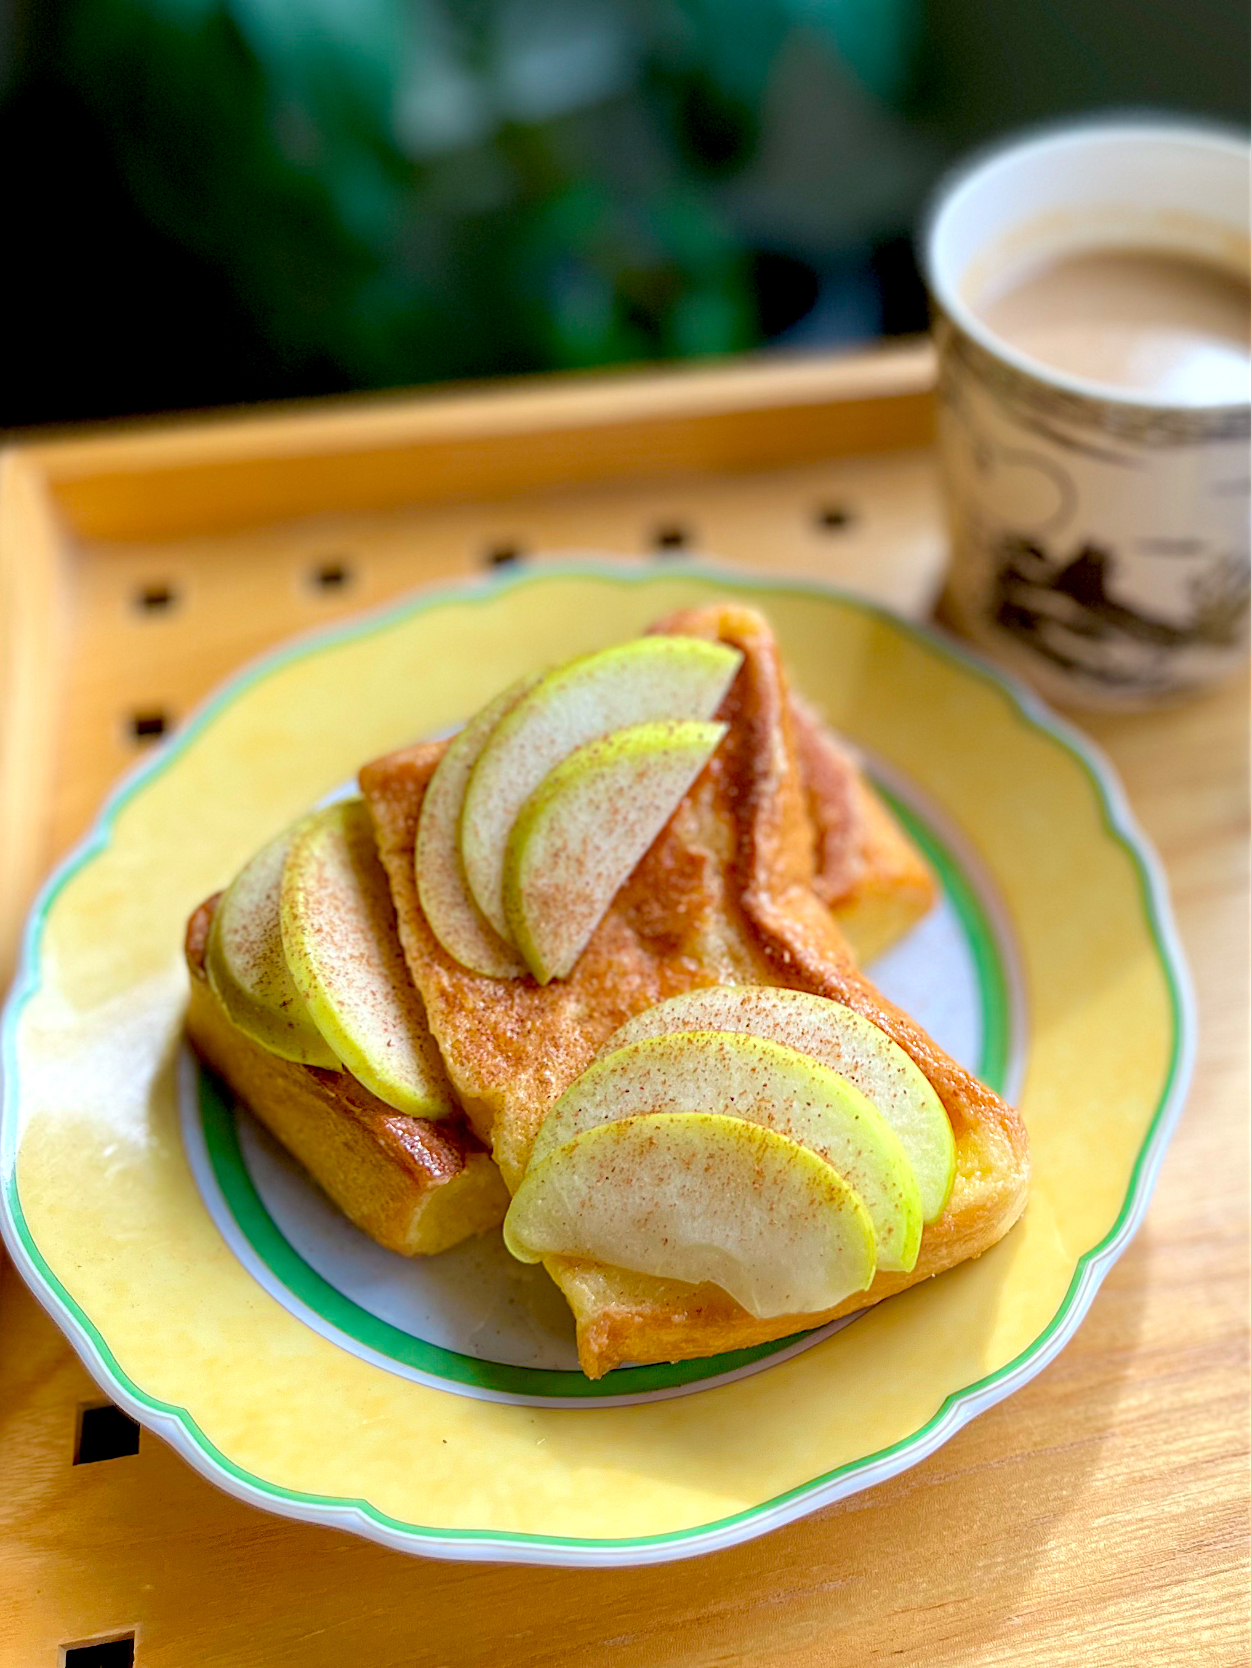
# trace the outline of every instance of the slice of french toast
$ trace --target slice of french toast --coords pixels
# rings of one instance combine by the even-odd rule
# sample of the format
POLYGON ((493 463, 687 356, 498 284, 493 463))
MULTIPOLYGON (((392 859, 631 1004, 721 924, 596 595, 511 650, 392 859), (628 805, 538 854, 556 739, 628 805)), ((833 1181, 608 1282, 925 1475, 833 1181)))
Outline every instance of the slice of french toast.
POLYGON ((408 1256, 437 1253, 501 1223, 510 1196, 488 1151, 459 1118, 426 1121, 395 1111, 345 1071, 326 1070, 286 1061, 248 1038, 234 1025, 208 982, 203 963, 217 895, 203 902, 189 919, 184 943, 191 988, 185 1029, 198 1054, 302 1165, 350 1220, 386 1248, 408 1256))
POLYGON ((415 886, 414 847, 423 794, 441 754, 440 743, 406 749, 364 767, 360 779, 395 902, 402 944, 450 1077, 478 1135, 489 1143, 511 1190, 520 1184, 536 1134, 553 1102, 625 1020, 679 991, 715 984, 774 984, 834 998, 864 1014, 903 1047, 932 1083, 952 1122, 958 1153, 957 1178, 945 1212, 926 1228, 917 1265, 909 1274, 879 1274, 870 1289, 828 1313, 756 1320, 718 1288, 657 1279, 575 1259, 551 1258, 546 1265, 575 1312, 582 1369, 593 1378, 620 1364, 700 1357, 789 1335, 880 1299, 984 1251, 1004 1234, 1024 1207, 1028 1178, 1027 1136, 1018 1114, 943 1051, 863 975, 822 889, 839 897, 841 877, 872 874, 870 855, 883 847, 881 820, 867 835, 855 820, 865 786, 834 743, 825 755, 827 822, 838 797, 848 821, 827 840, 815 832, 813 737, 808 735, 809 769, 800 766, 807 715, 797 718, 769 626, 754 610, 727 606, 692 611, 666 622, 663 629, 718 638, 743 651, 744 661, 719 715, 730 727, 726 738, 601 922, 569 978, 540 988, 532 979, 499 980, 470 973, 446 953, 426 923, 415 886))
MULTIPOLYGON (((482 1142, 459 1120, 433 1122, 407 1117, 380 1101, 348 1073, 306 1067, 281 1059, 237 1030, 204 974, 204 954, 218 895, 194 911, 186 930, 186 958, 192 982, 186 1030, 198 1053, 299 1161, 351 1220, 387 1248, 408 1255, 434 1253, 500 1223, 510 1198, 482 1142)), ((902 935, 933 903, 935 884, 923 861, 814 712, 796 705, 795 722, 814 837, 815 884, 840 917, 867 928, 857 944, 889 942, 902 935)))

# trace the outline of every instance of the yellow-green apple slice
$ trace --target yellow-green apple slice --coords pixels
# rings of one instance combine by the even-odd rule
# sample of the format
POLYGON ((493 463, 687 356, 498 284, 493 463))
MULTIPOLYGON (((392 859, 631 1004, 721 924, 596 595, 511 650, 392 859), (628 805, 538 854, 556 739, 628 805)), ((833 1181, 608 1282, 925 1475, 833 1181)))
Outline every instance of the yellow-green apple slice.
POLYGON ((688 1031, 641 1039, 596 1059, 559 1098, 541 1126, 528 1165, 539 1166, 556 1149, 591 1128, 628 1117, 657 1113, 717 1112, 776 1130, 828 1162, 861 1198, 875 1229, 879 1268, 910 1271, 916 1262, 923 1225, 917 1181, 898 1137, 862 1093, 837 1072, 790 1047, 752 1035, 719 1031, 688 1031))
POLYGON ((658 721, 622 729, 574 751, 546 776, 521 810, 507 843, 504 876, 504 908, 512 938, 540 983, 568 975, 618 891, 668 821, 727 730, 724 723, 692 721, 658 721))
POLYGON ((460 846, 468 885, 478 906, 501 937, 510 936, 503 896, 505 854, 509 836, 523 807, 551 770, 576 749, 616 730, 656 720, 712 719, 742 660, 740 652, 725 645, 691 637, 662 635, 640 638, 575 661, 545 676, 500 722, 486 744, 469 779, 461 817, 460 846))
POLYGON ((350 800, 321 809, 300 825, 283 869, 280 906, 283 948, 291 975, 320 1031, 345 1067, 375 1095, 398 1110, 425 1119, 455 1113, 457 1104, 402 954, 387 879, 377 854, 369 815, 362 800, 350 800))
POLYGON ((781 1043, 817 1060, 844 1076, 874 1105, 898 1136, 917 1178, 924 1222, 930 1223, 942 1213, 950 1195, 956 1170, 956 1145, 950 1121, 930 1082, 903 1049, 866 1017, 837 1002, 809 993, 777 988, 720 986, 690 991, 667 1000, 636 1016, 609 1039, 602 1054, 645 1037, 689 1030, 743 1032, 781 1043))
POLYGON ((518 977, 526 966, 513 947, 498 934, 475 904, 467 886, 459 846, 459 828, 466 787, 483 748, 500 721, 544 675, 538 672, 515 683, 476 714, 451 741, 430 780, 422 802, 416 846, 416 878, 420 901, 432 931, 446 950, 470 971, 499 978, 518 977))
POLYGON ((854 1190, 824 1160, 781 1132, 714 1112, 639 1115, 590 1128, 526 1173, 503 1224, 506 1246, 521 1261, 536 1262, 549 1255, 575 1256, 649 1275, 720 1286, 757 1318, 820 1313, 868 1287, 875 1273, 875 1237, 869 1216, 854 1190))
POLYGON ((340 1062, 318 1030, 290 974, 283 951, 280 921, 280 892, 283 867, 296 831, 293 827, 270 841, 248 862, 222 894, 215 910, 205 956, 206 976, 235 1027, 247 1037, 283 1059, 310 1066, 338 1070, 340 1062))

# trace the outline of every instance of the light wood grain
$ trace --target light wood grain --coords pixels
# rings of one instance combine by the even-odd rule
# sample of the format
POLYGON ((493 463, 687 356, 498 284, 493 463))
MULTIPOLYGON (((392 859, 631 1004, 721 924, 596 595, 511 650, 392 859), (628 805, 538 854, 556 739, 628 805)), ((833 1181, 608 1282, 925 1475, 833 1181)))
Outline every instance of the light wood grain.
POLYGON ((47 863, 59 720, 64 694, 65 657, 62 554, 44 480, 36 466, 14 451, 0 457, 0 982, 4 981, 24 908, 47 863))
POLYGON ((86 537, 132 539, 234 529, 294 515, 452 502, 483 495, 511 496, 571 485, 709 470, 726 471, 918 446, 931 438, 933 360, 923 342, 865 356, 765 360, 643 374, 526 379, 508 392, 459 390, 415 400, 391 396, 369 402, 323 402, 304 412, 223 417, 94 439, 42 443, 29 449, 75 531, 86 537))
MULTIPOLYGON (((355 1661, 379 1668, 743 1667, 887 1662, 941 1668, 1023 1668, 1076 1664, 1125 1668, 1239 1668, 1248 1661, 1248 1291, 1247 686, 1164 713, 1085 722, 1121 770, 1134 809, 1163 856, 1196 981, 1202 1034, 1194 1089, 1141 1234, 1110 1276, 1076 1339, 1040 1377, 905 1476, 762 1540, 703 1560, 638 1571, 576 1571, 439 1565, 254 1512, 221 1494, 146 1434, 138 1456, 80 1468, 71 1464, 77 1408, 99 1394, 8 1265, 0 1277, 0 1666, 51 1668, 61 1645, 137 1628, 139 1668, 321 1668, 355 1661)), ((928 459, 906 450, 894 455, 651 479, 582 483, 484 503, 352 506, 332 517, 193 535, 67 540, 60 552, 76 596, 66 701, 37 851, 45 864, 83 829, 108 781, 136 754, 122 721, 137 704, 166 704, 177 718, 236 662, 274 638, 384 599, 423 578, 475 571, 493 544, 593 546, 641 556, 659 524, 690 524, 698 545, 745 564, 832 577, 920 612, 933 596, 942 555, 928 459), (308 568, 339 554, 357 575, 341 593, 309 588, 308 568), (167 612, 136 612, 134 588, 157 580, 181 587, 181 602, 167 612), (815 511, 845 502, 858 518, 844 529, 823 529, 815 511)))

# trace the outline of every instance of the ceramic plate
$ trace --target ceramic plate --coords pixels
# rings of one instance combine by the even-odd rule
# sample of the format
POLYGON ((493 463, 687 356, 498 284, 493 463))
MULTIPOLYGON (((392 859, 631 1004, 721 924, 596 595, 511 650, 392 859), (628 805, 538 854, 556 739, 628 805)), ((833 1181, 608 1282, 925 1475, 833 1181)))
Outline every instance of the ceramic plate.
POLYGON ((443 1558, 625 1565, 685 1556, 742 1541, 907 1468, 1040 1370, 1067 1341, 1141 1217, 1189 1075, 1192 1031, 1185 975, 1157 868, 1105 763, 1033 698, 949 643, 833 592, 687 570, 643 573, 582 567, 432 594, 282 651, 237 678, 114 795, 89 838, 50 881, 33 912, 3 1031, 2 1220, 11 1255, 109 1395, 221 1486, 260 1506, 443 1558), (309 803, 333 796, 366 758, 454 725, 523 671, 621 639, 672 610, 731 593, 769 613, 796 683, 854 743, 942 880, 942 902, 873 972, 953 1053, 1021 1106, 1032 1140, 1033 1190, 1023 1221, 987 1255, 835 1327, 703 1362, 621 1369, 593 1384, 576 1371, 570 1318, 543 1273, 511 1263, 496 1234, 427 1261, 389 1255, 349 1225, 183 1047, 182 925, 191 909, 309 803))

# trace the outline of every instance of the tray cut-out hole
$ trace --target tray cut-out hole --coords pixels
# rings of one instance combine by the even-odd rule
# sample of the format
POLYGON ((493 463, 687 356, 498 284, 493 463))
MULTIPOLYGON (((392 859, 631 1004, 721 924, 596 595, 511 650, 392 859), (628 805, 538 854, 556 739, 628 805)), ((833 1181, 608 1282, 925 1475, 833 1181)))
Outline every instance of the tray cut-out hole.
POLYGON ((137 741, 149 741, 163 736, 169 728, 168 714, 159 709, 144 709, 131 714, 128 723, 130 734, 137 741))
POLYGON ((178 599, 178 593, 170 584, 156 582, 141 586, 135 594, 135 606, 142 612, 156 613, 168 611, 174 607, 178 599))
POLYGON ((333 557, 322 561, 313 568, 311 577, 313 585, 320 590, 331 592, 342 590, 352 583, 354 575, 351 565, 341 558, 333 557))
POLYGON ((485 554, 485 565, 492 568, 512 567, 520 562, 524 554, 522 547, 516 544, 502 543, 488 549, 485 554))
POLYGON ((653 548, 660 553, 665 553, 687 549, 693 541, 690 529, 678 523, 669 523, 658 526, 653 535, 653 548))
POLYGON ((64 1648, 61 1659, 61 1668, 133 1668, 135 1660, 135 1637, 133 1633, 103 1641, 64 1648))
POLYGON ((82 1645, 64 1647, 61 1658, 61 1668, 132 1668, 135 1660, 135 1637, 133 1633, 124 1636, 82 1645))
POLYGON ((816 524, 821 530, 831 532, 844 530, 855 523, 856 515, 847 505, 833 503, 819 507, 815 516, 816 524))
POLYGON ((74 1461, 75 1465, 91 1464, 137 1454, 139 1450, 140 1425, 112 1403, 82 1408, 79 1420, 74 1461))

